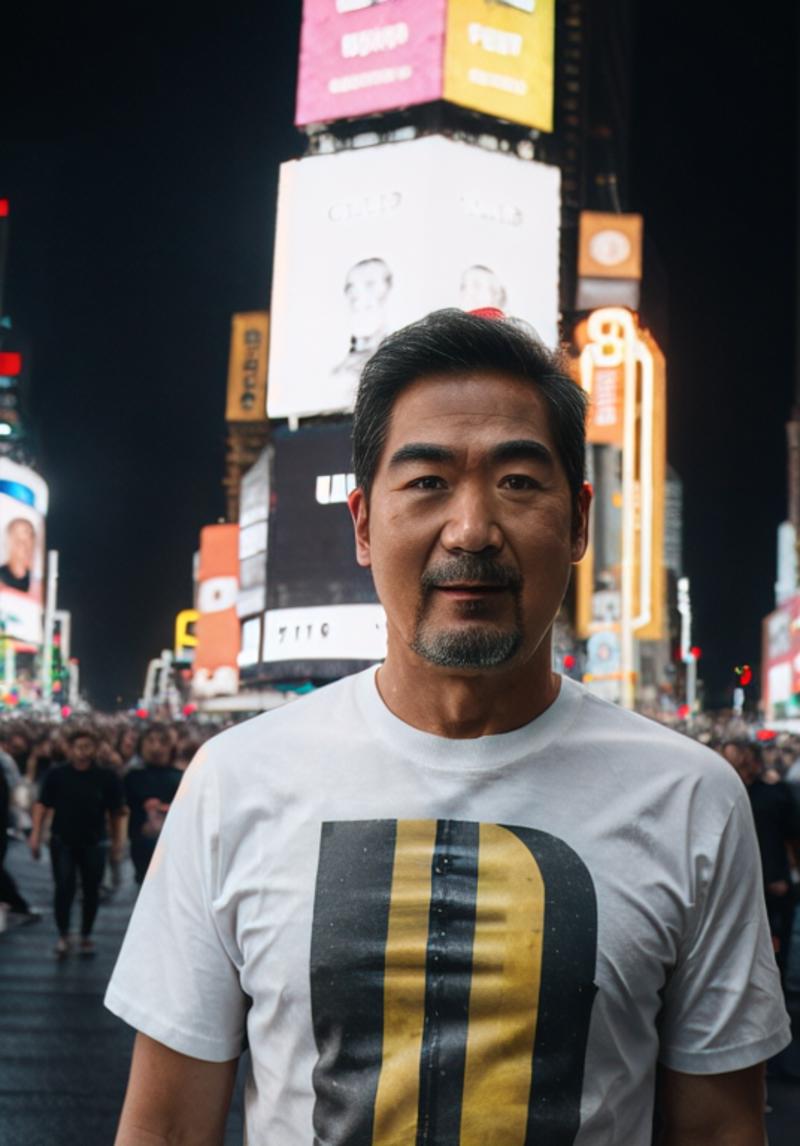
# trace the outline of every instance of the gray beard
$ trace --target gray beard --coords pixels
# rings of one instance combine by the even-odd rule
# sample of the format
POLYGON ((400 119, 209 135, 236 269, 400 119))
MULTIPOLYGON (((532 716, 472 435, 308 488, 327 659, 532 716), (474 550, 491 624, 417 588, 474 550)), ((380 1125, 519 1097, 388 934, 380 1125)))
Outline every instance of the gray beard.
POLYGON ((486 630, 462 631, 443 631, 426 633, 424 627, 418 626, 411 646, 412 650, 429 662, 440 667, 460 669, 487 669, 497 667, 510 661, 522 645, 522 634, 518 626, 509 632, 486 630))

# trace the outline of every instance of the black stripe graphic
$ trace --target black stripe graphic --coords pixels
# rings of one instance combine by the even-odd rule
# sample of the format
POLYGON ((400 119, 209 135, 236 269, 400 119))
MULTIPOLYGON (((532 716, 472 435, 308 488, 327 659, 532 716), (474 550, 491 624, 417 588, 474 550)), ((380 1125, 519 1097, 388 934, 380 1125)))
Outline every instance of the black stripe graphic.
POLYGON ((545 932, 537 1029, 533 1060, 532 1089, 525 1146, 572 1146, 580 1126, 580 1108, 590 1017, 597 988, 594 983, 597 942, 597 907, 593 881, 583 861, 567 844, 549 834, 526 828, 507 826, 531 852, 539 866, 545 886, 545 932))
POLYGON ((383 975, 396 834, 396 820, 323 824, 314 909, 310 967, 312 1017, 319 1058, 313 1072, 315 1146, 371 1146, 375 1101, 381 1064, 383 1012, 383 975))
POLYGON ((420 1070, 420 1098, 417 1146, 459 1146, 461 1106, 463 1092, 477 887, 479 827, 477 823, 444 820, 438 822, 432 866, 432 886, 426 968, 425 1022, 420 1070))

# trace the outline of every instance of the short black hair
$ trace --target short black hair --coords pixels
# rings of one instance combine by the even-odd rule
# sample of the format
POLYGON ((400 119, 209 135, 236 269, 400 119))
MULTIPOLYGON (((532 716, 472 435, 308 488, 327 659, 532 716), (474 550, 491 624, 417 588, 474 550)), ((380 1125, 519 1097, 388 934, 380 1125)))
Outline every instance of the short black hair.
POLYGON ((353 463, 357 485, 369 496, 387 436, 393 407, 400 392, 424 375, 455 375, 479 369, 497 371, 526 381, 535 387, 547 406, 552 436, 575 503, 585 480, 585 455, 587 398, 582 388, 568 375, 561 355, 548 349, 527 324, 512 318, 484 317, 448 307, 434 312, 386 337, 366 364, 360 379, 353 419, 353 463))

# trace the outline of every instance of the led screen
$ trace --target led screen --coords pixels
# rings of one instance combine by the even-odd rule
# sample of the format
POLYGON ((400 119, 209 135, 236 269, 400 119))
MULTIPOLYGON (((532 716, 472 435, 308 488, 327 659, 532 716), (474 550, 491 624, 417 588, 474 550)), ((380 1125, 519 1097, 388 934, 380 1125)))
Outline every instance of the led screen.
POLYGON ((0 614, 5 634, 26 645, 41 645, 43 638, 45 547, 45 519, 48 503, 48 488, 42 477, 30 469, 5 458, 0 458, 0 614))

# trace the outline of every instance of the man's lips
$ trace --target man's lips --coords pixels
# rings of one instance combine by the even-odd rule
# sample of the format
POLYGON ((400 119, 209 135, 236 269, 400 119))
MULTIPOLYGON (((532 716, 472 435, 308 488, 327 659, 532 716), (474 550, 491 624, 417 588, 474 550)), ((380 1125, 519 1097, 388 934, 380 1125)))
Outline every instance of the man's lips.
POLYGON ((500 593, 508 591, 508 587, 495 585, 469 584, 460 584, 458 585, 441 585, 433 587, 438 591, 451 596, 462 596, 466 597, 481 596, 500 593))

